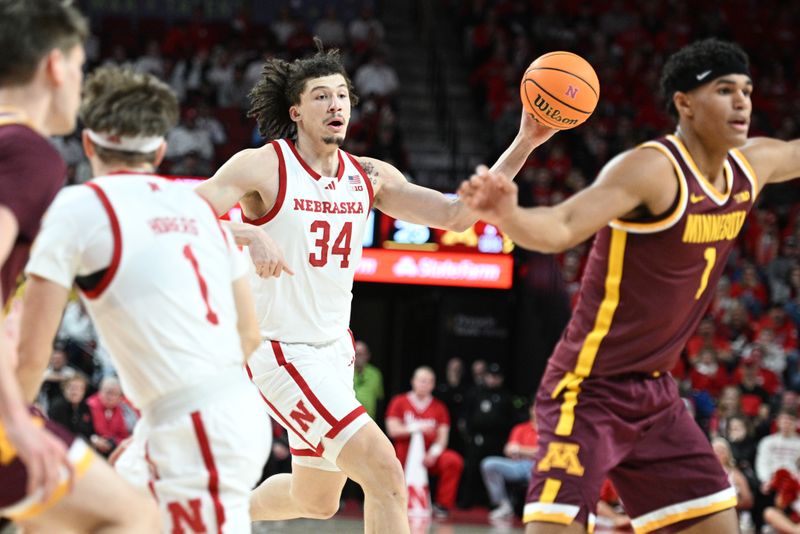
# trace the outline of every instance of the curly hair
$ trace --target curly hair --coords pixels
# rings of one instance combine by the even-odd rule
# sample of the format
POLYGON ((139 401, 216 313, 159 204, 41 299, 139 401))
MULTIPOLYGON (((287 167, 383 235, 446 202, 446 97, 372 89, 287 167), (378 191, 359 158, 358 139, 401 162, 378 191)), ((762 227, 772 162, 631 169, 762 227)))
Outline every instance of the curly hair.
POLYGON ((663 68, 660 84, 660 91, 670 115, 677 119, 678 113, 672 99, 675 92, 680 91, 685 91, 700 85, 699 81, 703 72, 708 70, 711 74, 705 80, 710 81, 716 77, 733 72, 746 71, 749 63, 747 55, 739 45, 714 38, 708 38, 690 44, 680 49, 669 57, 663 68))
MULTIPOLYGON (((82 101, 79 112, 80 119, 85 126, 93 131, 122 136, 163 136, 177 123, 179 115, 179 105, 176 95, 170 87, 150 74, 142 74, 116 67, 100 67, 88 76, 84 83, 82 101)), ((156 152, 143 154, 110 149, 96 146, 97 153, 105 161, 113 160, 131 164, 152 161, 156 152)))
POLYGON ((39 61, 55 48, 65 52, 84 41, 89 35, 88 22, 78 10, 63 0, 0 0, 0 77, 0 86, 13 86, 28 83, 34 76, 39 61))
POLYGON ((347 85, 351 105, 355 106, 358 100, 351 81, 342 63, 339 49, 330 49, 324 52, 321 40, 315 36, 314 41, 317 46, 317 51, 313 56, 288 62, 277 58, 270 59, 264 65, 261 78, 249 94, 251 107, 247 115, 256 119, 261 135, 269 140, 283 138, 290 138, 296 140, 297 135, 296 124, 290 119, 289 108, 300 103, 300 97, 308 80, 325 76, 340 74, 344 77, 347 85))

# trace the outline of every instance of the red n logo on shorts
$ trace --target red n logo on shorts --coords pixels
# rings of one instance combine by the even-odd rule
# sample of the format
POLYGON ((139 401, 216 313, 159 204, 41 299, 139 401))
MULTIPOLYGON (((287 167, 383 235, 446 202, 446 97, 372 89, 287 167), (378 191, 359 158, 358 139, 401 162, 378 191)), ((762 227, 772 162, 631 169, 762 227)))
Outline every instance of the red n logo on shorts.
POLYGON ((208 532, 203 520, 200 508, 201 504, 201 499, 193 499, 188 501, 190 509, 189 511, 178 502, 172 502, 168 503, 167 507, 171 517, 173 526, 171 534, 185 534, 186 532, 183 527, 184 522, 190 528, 192 533, 204 533, 208 532))
POLYGON ((302 400, 299 400, 295 408, 290 412, 289 416, 299 425, 303 432, 308 431, 309 427, 308 423, 312 423, 316 420, 316 416, 307 409, 302 400))

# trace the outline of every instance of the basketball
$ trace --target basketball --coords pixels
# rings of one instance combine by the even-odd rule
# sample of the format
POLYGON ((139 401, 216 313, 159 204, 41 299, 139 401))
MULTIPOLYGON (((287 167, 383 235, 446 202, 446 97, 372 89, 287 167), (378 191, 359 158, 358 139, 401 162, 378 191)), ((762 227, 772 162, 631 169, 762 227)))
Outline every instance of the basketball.
POLYGON ((529 66, 522 79, 520 88, 521 98, 524 109, 543 125, 560 130, 571 129, 581 124, 589 118, 597 105, 599 97, 599 80, 592 66, 583 58, 570 52, 557 51, 542 55, 529 66))

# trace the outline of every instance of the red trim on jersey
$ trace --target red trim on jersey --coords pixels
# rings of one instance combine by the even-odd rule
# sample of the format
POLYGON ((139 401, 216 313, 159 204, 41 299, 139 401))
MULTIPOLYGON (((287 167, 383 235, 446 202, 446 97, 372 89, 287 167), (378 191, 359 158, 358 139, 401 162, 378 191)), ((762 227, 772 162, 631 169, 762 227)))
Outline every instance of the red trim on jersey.
POLYGON ((154 482, 160 480, 160 477, 157 466, 153 463, 149 453, 149 441, 145 441, 145 460, 151 470, 152 477, 149 477, 148 483, 148 487, 151 493, 157 502, 159 501, 158 497, 155 490, 155 486, 154 482), (155 481, 153 479, 154 476, 155 481))
POLYGON ((245 214, 242 210, 242 220, 246 223, 259 226, 265 224, 275 218, 284 203, 287 187, 287 177, 285 161, 278 141, 270 141, 277 155, 279 162, 279 186, 277 196, 274 204, 270 210, 263 216, 256 219, 249 219, 245 214))
POLYGON ((221 222, 212 204, 204 197, 195 191, 195 192, 208 206, 211 210, 223 237, 227 247, 230 248, 230 243, 229 243, 227 235, 221 226, 221 222))
POLYGON ((321 416, 325 419, 328 424, 335 427, 339 422, 325 407, 322 403, 316 396, 293 364, 286 362, 279 342, 275 341, 271 341, 272 348, 279 365, 283 367, 290 375, 295 382, 300 388, 302 392, 321 416))
MULTIPOLYGON (((322 176, 307 164, 300 155, 291 139, 286 139, 287 144, 300 164, 310 176, 316 180, 319 180, 322 176)), ((344 172, 344 168, 342 154, 342 150, 337 150, 338 160, 338 166, 337 181, 340 181, 344 172)))
POLYGON ((372 207, 374 202, 374 191, 373 186, 371 182, 363 168, 357 160, 350 154, 346 153, 348 157, 352 163, 356 168, 361 175, 363 180, 365 183, 367 188, 369 199, 369 209, 365 211, 367 212, 367 216, 369 215, 369 211, 372 207))
POLYGON ((355 349, 355 343, 354 335, 351 329, 349 327, 347 330, 350 336, 353 345, 354 351, 355 349))
POLYGON ((289 449, 291 454, 294 456, 309 457, 321 457, 321 454, 318 454, 316 451, 308 449, 297 449, 290 447, 289 449))
POLYGON ((119 221, 113 208, 108 198, 103 190, 95 183, 87 181, 86 185, 92 189, 97 195, 108 215, 111 227, 113 238, 113 249, 111 263, 97 286, 83 292, 86 297, 91 299, 95 299, 99 297, 109 285, 113 279, 118 269, 120 262, 122 250, 122 241, 119 221))
MULTIPOLYGON (((322 452, 324 451, 324 447, 321 442, 318 447, 315 447, 296 429, 292 425, 268 399, 264 395, 256 385, 257 388, 262 399, 272 412, 280 421, 283 427, 290 430, 309 446, 310 449, 316 451, 318 456, 322 456, 322 452)), ((245 366, 248 376, 252 383, 253 379, 253 374, 247 363, 245 366)))
POLYGON ((191 412, 191 417, 196 435, 199 443, 205 466, 209 474, 209 478, 208 489, 213 502, 216 516, 218 534, 222 534, 225 521, 225 511, 219 496, 219 477, 201 415, 199 411, 191 412))
POLYGON ((362 414, 366 414, 366 410, 362 405, 356 408, 343 418, 335 425, 331 429, 326 435, 327 438, 332 439, 336 437, 339 433, 353 421, 362 414))

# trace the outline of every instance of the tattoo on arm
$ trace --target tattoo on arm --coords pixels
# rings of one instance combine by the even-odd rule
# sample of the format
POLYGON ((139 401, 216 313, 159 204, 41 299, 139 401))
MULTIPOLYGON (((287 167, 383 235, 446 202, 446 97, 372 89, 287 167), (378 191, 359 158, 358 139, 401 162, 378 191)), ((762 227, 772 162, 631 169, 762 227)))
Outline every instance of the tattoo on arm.
POLYGON ((359 162, 365 172, 374 186, 377 186, 378 182, 377 178, 379 174, 376 168, 371 162, 363 160, 359 160, 359 162))

